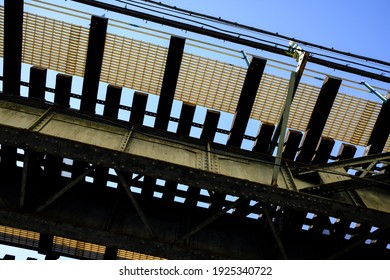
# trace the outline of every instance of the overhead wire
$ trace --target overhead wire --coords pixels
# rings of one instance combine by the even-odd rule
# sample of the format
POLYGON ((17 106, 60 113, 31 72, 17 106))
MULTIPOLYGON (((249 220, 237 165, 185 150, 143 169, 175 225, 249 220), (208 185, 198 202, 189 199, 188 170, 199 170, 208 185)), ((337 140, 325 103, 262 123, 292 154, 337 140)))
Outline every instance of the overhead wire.
MULTIPOLYGON (((309 43, 305 41, 299 40, 285 36, 247 26, 213 17, 167 5, 153 1, 143 0, 141 1, 153 3, 156 5, 160 5, 169 8, 165 8, 162 10, 167 10, 171 12, 176 12, 180 11, 180 14, 185 14, 188 16, 193 17, 201 15, 205 17, 206 19, 223 24, 227 24, 236 27, 259 33, 259 32, 274 38, 277 37, 288 40, 294 40, 304 45, 324 50, 328 52, 336 53, 341 55, 348 56, 378 64, 382 64, 390 67, 390 63, 367 57, 344 52, 314 44, 309 43)), ((277 47, 281 46, 288 49, 288 47, 278 42, 261 39, 253 36, 216 27, 216 26, 193 20, 173 15, 174 14, 162 13, 173 17, 186 20, 225 32, 241 37, 245 37, 270 44, 277 47)), ((326 55, 321 53, 310 51, 311 55, 315 55, 343 62, 348 66, 352 64, 358 66, 382 72, 381 74, 390 73, 390 70, 385 70, 385 69, 367 65, 350 60, 344 59, 334 56, 326 55)), ((115 1, 158 13, 158 11, 152 9, 139 6, 142 5, 139 1, 131 0, 115 0, 115 1), (131 4, 136 3, 138 4, 131 4)), ((148 6, 151 7, 151 5, 143 4, 148 6)))
POLYGON ((116 0, 114 1, 125 3, 128 5, 146 10, 150 12, 153 12, 173 17, 177 19, 184 20, 214 29, 224 33, 236 35, 238 37, 246 37, 251 39, 257 41, 269 44, 278 47, 278 46, 282 47, 287 51, 289 46, 285 46, 281 44, 266 40, 262 39, 252 36, 236 32, 221 28, 217 27, 217 26, 198 21, 179 16, 177 16, 167 13, 163 12, 159 12, 155 10, 148 8, 143 7, 135 4, 131 4, 132 0, 123 1, 125 0, 116 0))
MULTIPOLYGON (((152 3, 155 5, 166 7, 173 11, 179 11, 184 12, 192 16, 198 16, 203 18, 212 20, 216 22, 223 23, 234 27, 243 29, 272 36, 273 37, 277 37, 281 39, 288 40, 292 40, 298 43, 312 47, 321 49, 335 53, 339 54, 353 57, 359 59, 389 66, 390 66, 390 62, 385 61, 351 53, 349 52, 341 51, 336 49, 323 46, 295 38, 271 32, 261 29, 231 21, 223 19, 220 17, 216 17, 183 9, 177 7, 164 4, 163 3, 151 0, 141 0, 144 2, 152 3)), ((135 1, 133 0, 126 0, 129 1, 135 1)))
MULTIPOLYGON (((172 35, 168 32, 158 30, 144 26, 133 25, 117 19, 110 19, 110 25, 114 27, 136 32, 150 36, 166 40, 170 39, 159 35, 157 35, 162 33, 168 36, 172 35), (159 34, 155 34, 142 31, 138 29, 145 29, 159 34), (112 22, 116 22, 125 26, 112 23, 112 22), (128 25, 137 27, 137 29, 132 28, 128 25)), ((242 54, 237 50, 223 46, 191 38, 187 38, 191 41, 195 42, 195 44, 189 42, 187 45, 206 50, 237 58, 242 59, 242 54), (200 44, 205 45, 205 46, 198 45, 200 44), (206 46, 208 45, 212 47, 212 48, 206 46), (218 49, 224 50, 222 52, 218 49)), ((26 2, 27 5, 47 10, 51 12, 55 12, 70 15, 87 21, 89 18, 74 14, 76 13, 84 15, 89 15, 89 13, 74 9, 39 0, 30 0, 32 1, 51 6, 61 10, 62 11, 52 8, 38 5, 26 2)), ((366 89, 361 87, 360 83, 343 77, 344 82, 342 86, 348 88, 367 93, 366 89), (352 84, 356 84, 356 86, 346 84, 345 82, 348 82, 352 84)), ((308 74, 308 72, 321 75, 326 75, 325 73, 307 68, 303 75, 310 78, 323 80, 323 78, 313 75, 308 74)), ((271 58, 267 58, 269 61, 289 67, 295 67, 295 65, 271 58)), ((284 67, 268 63, 266 66, 285 71, 292 71, 284 67)), ((376 86, 376 90, 389 91, 387 89, 376 86)), ((254 54, 248 53, 249 56, 254 54)))

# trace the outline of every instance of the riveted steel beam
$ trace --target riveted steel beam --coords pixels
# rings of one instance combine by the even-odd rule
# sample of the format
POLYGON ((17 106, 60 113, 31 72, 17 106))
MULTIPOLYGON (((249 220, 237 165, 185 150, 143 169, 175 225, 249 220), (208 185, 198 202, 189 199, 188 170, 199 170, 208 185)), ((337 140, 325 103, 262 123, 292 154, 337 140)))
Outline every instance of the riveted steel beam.
MULTIPOLYGON (((259 158, 258 154, 212 143, 207 150, 204 140, 182 137, 145 127, 134 128, 131 138, 125 150, 121 149, 124 136, 129 132, 125 126, 115 126, 111 123, 105 123, 103 119, 99 121, 81 117, 79 113, 73 116, 71 111, 58 111, 39 132, 33 132, 26 129, 47 109, 13 103, 6 101, 0 101, 0 144, 16 146, 23 149, 65 157, 95 165, 110 167, 125 172, 132 172, 196 187, 220 193, 233 195, 280 206, 360 221, 374 224, 378 226, 389 226, 390 213, 380 210, 373 205, 369 208, 356 206, 326 198, 303 193, 288 189, 288 183, 280 175, 278 181, 278 188, 270 187, 273 163, 259 158)), ((298 191, 304 185, 309 186, 313 183, 295 179, 298 191)))

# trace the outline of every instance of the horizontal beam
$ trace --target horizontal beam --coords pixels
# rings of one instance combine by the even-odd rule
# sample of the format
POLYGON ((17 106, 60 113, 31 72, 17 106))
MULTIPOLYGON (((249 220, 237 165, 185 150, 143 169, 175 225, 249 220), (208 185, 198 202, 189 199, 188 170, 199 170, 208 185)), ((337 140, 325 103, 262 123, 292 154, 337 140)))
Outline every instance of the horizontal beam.
POLYGON ((121 249, 143 253, 154 256, 163 256, 170 259, 208 259, 213 257, 208 254, 186 247, 154 241, 118 233, 111 231, 103 230, 51 220, 41 216, 24 214, 0 209, 0 224, 16 228, 25 229, 43 234, 47 234, 57 236, 65 236, 71 239, 90 242, 96 244, 103 244, 107 247, 121 248, 121 249))
POLYGON ((213 143, 208 148, 205 142, 201 140, 183 137, 145 127, 134 128, 126 148, 122 149, 123 138, 128 137, 128 130, 122 126, 114 126, 110 123, 83 118, 79 114, 72 116, 70 111, 62 111, 58 108, 56 113, 41 130, 32 132, 25 128, 46 110, 5 101, 0 101, 0 144, 16 146, 20 148, 86 162, 91 164, 109 167, 125 172, 132 172, 209 190, 250 199, 268 204, 274 204, 289 208, 324 214, 346 219, 373 224, 377 226, 390 226, 390 213, 356 206, 341 202, 288 190, 288 183, 279 175, 278 188, 270 187, 273 165, 268 161, 260 160, 258 154, 228 147, 213 143))

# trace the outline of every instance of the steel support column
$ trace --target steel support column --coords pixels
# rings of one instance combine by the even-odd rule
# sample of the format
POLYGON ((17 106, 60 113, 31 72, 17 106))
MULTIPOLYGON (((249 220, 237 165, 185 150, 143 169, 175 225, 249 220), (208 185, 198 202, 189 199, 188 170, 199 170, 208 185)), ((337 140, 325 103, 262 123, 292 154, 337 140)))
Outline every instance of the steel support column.
POLYGON ((284 107, 283 114, 281 118, 282 122, 280 128, 280 133, 277 154, 275 158, 275 162, 273 172, 271 184, 273 186, 277 186, 278 184, 278 176, 280 168, 284 143, 285 136, 287 128, 288 119, 291 105, 293 99, 293 95, 295 91, 296 78, 298 74, 295 72, 291 72, 290 81, 287 95, 284 107))

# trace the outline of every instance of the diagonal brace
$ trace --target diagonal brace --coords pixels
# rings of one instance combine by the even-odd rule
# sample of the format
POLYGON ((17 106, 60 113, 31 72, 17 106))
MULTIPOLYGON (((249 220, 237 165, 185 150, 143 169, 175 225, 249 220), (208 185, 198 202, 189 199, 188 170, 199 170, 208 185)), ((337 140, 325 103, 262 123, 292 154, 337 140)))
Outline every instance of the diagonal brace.
POLYGON ((273 223, 269 212, 265 205, 263 208, 263 209, 267 222, 270 227, 272 234, 274 237, 278 247, 283 257, 283 259, 287 260, 288 259, 287 256, 285 249, 278 233, 273 223))
POLYGON ((334 260, 339 258, 350 251, 362 244, 368 239, 372 239, 377 238, 381 233, 382 235, 383 230, 379 229, 377 229, 377 230, 373 232, 366 236, 364 236, 360 238, 353 243, 332 255, 333 256, 328 257, 328 260, 334 260))
POLYGON ((25 157, 24 162, 22 176, 20 194, 20 198, 19 205, 20 209, 23 209, 24 207, 25 198, 26 192, 27 180, 29 163, 30 153, 31 152, 27 151, 25 153, 25 157))
POLYGON ((36 212, 40 212, 41 211, 54 202, 64 194, 72 188, 94 170, 95 169, 91 167, 86 170, 80 175, 70 182, 63 188, 46 201, 46 202, 39 207, 37 208, 36 212))
POLYGON ((116 170, 119 180, 120 183, 133 204, 142 222, 145 226, 149 233, 154 239, 158 240, 157 236, 156 235, 152 229, 148 220, 146 216, 137 201, 134 195, 130 190, 125 178, 122 173, 118 170, 116 170))
POLYGON ((176 244, 180 243, 182 242, 193 235, 201 230, 219 218, 223 215, 227 213, 230 209, 237 207, 243 200, 244 199, 240 198, 238 199, 227 207, 224 208, 205 221, 194 228, 186 234, 180 238, 179 238, 173 243, 176 244))
POLYGON ((279 141, 278 145, 277 154, 275 159, 275 163, 273 173, 271 184, 273 186, 277 186, 277 181, 280 168, 283 147, 284 145, 284 140, 287 127, 288 119, 290 111, 291 104, 293 99, 295 80, 296 82, 297 73, 295 72, 291 72, 290 80, 287 97, 285 103, 284 109, 282 117, 282 121, 279 141))

